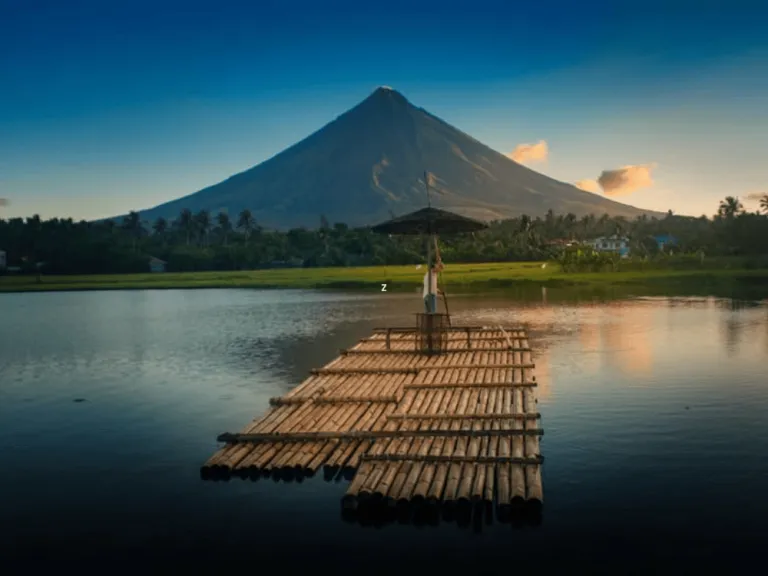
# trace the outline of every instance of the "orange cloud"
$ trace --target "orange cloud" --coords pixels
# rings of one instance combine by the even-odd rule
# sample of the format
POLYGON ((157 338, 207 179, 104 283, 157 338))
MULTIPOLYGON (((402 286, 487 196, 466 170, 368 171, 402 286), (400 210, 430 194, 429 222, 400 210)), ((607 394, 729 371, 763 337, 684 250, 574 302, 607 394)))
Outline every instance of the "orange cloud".
POLYGON ((767 194, 768 196, 768 192, 753 192, 746 194, 745 199, 747 201, 754 202, 758 202, 762 200, 767 194))
POLYGON ((591 180, 587 179, 575 182, 574 186, 582 190, 589 192, 596 193, 596 194, 601 192, 600 186, 596 180, 591 180))
POLYGON ((541 139, 538 143, 533 144, 523 143, 525 144, 520 144, 510 153, 506 155, 516 162, 520 163, 529 162, 537 162, 547 160, 549 152, 547 142, 541 139))
POLYGON ((656 167, 655 163, 642 165, 630 165, 620 168, 612 170, 604 170, 597 180, 605 195, 614 196, 630 194, 642 188, 652 187, 654 183, 652 177, 651 172, 656 167))

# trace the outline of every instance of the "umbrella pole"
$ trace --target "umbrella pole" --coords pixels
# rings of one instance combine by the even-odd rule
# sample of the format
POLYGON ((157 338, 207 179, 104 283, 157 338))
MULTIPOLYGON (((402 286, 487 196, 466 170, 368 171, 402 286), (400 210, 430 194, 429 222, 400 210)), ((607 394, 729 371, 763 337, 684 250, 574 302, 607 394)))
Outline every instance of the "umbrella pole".
MULTIPOLYGON (((450 315, 447 296, 444 287, 440 293, 442 294, 445 307, 446 314, 449 327, 451 324, 450 315)), ((442 263, 440 256, 438 241, 436 234, 433 238, 435 247, 436 260, 438 260, 442 263)), ((439 274, 439 277, 442 283, 443 276, 442 269, 439 274)))
POLYGON ((448 325, 451 326, 451 322, 447 295, 444 288, 442 292, 446 313, 448 321, 448 325))

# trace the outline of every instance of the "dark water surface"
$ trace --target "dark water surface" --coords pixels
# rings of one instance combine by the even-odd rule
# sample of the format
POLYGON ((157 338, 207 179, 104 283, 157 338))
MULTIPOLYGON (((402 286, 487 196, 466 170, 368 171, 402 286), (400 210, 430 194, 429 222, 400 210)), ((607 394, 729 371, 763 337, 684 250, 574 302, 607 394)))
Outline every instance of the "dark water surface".
POLYGON ((323 365, 378 325, 410 323, 420 304, 417 297, 380 294, 360 296, 296 291, 205 290, 19 294, 0 296, 0 571, 32 573, 39 564, 65 569, 152 572, 163 566, 169 573, 231 570, 289 573, 312 572, 495 574, 537 565, 542 573, 658 573, 700 571, 717 565, 730 571, 753 565, 768 544, 768 305, 703 298, 652 298, 605 302, 558 302, 544 293, 528 302, 501 298, 457 298, 450 302, 456 323, 529 323, 536 364, 542 425, 544 508, 540 526, 515 526, 474 522, 469 527, 393 525, 377 528, 342 522, 340 500, 347 483, 326 483, 321 474, 300 483, 276 484, 272 480, 203 482, 198 468, 216 450, 218 433, 237 430, 267 409, 269 397, 282 395, 303 380, 311 368, 323 365))

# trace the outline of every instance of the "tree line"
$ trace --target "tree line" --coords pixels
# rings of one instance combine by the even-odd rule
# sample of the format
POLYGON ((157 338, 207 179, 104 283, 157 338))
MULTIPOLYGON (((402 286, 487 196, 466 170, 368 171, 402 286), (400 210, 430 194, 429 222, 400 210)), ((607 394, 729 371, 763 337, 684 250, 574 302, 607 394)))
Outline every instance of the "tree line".
MULTIPOLYGON (((268 230, 260 227, 249 210, 243 210, 233 220, 225 211, 214 215, 205 210, 195 213, 185 209, 172 221, 160 218, 150 224, 142 222, 139 213, 132 212, 120 221, 89 222, 55 218, 44 221, 39 217, 0 219, 0 250, 6 251, 7 266, 33 272, 39 265, 47 274, 87 274, 147 272, 150 256, 166 261, 168 271, 238 270, 283 267, 308 267, 416 264, 424 261, 424 238, 379 235, 366 228, 351 228, 343 223, 330 224, 322 215, 316 229, 297 228, 286 231, 268 230)), ((705 253, 711 256, 729 256, 762 257, 768 255, 768 194, 760 200, 760 212, 747 212, 737 197, 725 197, 713 218, 674 215, 671 211, 663 218, 639 217, 633 220, 617 217, 589 215, 579 218, 573 214, 556 214, 551 210, 543 217, 522 216, 493 223, 484 231, 441 238, 441 253, 447 263, 534 261, 554 258, 561 251, 563 240, 581 242, 599 237, 616 235, 628 237, 632 254, 645 258, 653 258, 660 250, 654 236, 673 235, 678 243, 669 249, 682 253, 705 253)))

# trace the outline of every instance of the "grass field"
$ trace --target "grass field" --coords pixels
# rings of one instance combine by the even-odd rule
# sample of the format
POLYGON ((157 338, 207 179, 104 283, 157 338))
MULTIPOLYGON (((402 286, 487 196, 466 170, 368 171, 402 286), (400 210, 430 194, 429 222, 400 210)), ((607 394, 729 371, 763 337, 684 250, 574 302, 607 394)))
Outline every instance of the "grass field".
MULTIPOLYGON (((284 269, 249 271, 243 271, 71 276, 43 276, 39 284, 34 276, 0 276, 0 292, 124 289, 264 288, 315 288, 381 291, 384 283, 388 292, 411 291, 421 285, 425 269, 414 266, 388 266, 384 267, 284 269)), ((688 281, 740 281, 768 283, 768 270, 725 269, 719 270, 661 270, 603 273, 565 274, 555 264, 527 263, 456 264, 447 266, 442 279, 446 291, 459 292, 514 286, 529 283, 553 287, 639 285, 688 281)))

